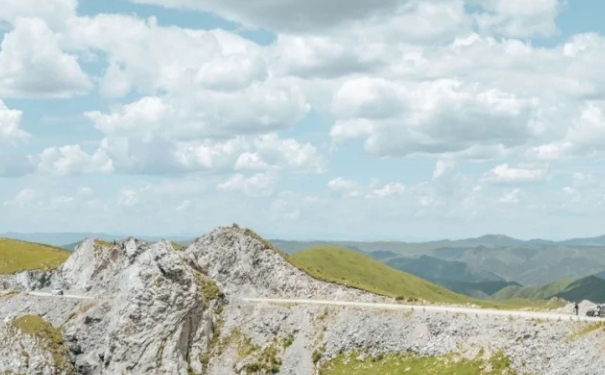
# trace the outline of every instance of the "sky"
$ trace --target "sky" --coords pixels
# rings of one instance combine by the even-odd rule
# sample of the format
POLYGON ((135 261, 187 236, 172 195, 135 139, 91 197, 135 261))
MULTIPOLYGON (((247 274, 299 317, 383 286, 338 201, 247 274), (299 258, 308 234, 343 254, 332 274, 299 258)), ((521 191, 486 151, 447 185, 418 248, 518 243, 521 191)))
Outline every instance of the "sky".
POLYGON ((490 233, 525 238, 559 239, 605 235, 605 27, 600 19, 605 3, 595 0, 432 0, 306 0, 0 0, 0 232, 98 232, 146 235, 202 235, 216 227, 238 223, 271 238, 297 239, 410 240, 474 237, 490 233))

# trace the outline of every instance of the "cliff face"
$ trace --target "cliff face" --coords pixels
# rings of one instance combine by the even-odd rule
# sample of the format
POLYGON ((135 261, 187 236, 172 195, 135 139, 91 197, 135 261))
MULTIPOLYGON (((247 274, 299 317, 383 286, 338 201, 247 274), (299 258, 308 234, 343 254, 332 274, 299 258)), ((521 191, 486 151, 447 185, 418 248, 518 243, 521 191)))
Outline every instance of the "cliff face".
MULTIPOLYGON (((209 281, 182 261, 177 251, 166 241, 151 245, 128 238, 125 242, 115 245, 104 244, 91 240, 85 241, 59 270, 51 275, 52 282, 44 284, 62 288, 70 298, 54 297, 35 297, 14 294, 4 297, 0 315, 18 317, 23 303, 30 306, 29 312, 41 315, 62 332, 63 342, 55 344, 69 349, 71 368, 48 373, 66 373, 77 370, 79 374, 167 373, 186 375, 189 371, 202 372, 201 358, 212 336, 214 321, 213 311, 217 302, 204 297, 204 287, 209 281)), ((21 343, 13 343, 12 348, 22 347, 10 362, 0 359, 0 372, 14 369, 15 356, 22 352, 21 362, 26 363, 33 353, 44 348, 33 344, 27 340, 21 343)), ((7 337, 28 337, 19 333, 28 329, 21 327, 3 333, 7 337)), ((22 373, 39 374, 34 366, 22 373)), ((57 367, 49 359, 47 364, 49 368, 57 367)), ((12 319, 5 326, 11 326, 12 319)), ((25 277, 19 274, 16 279, 25 277)))
POLYGON ((167 240, 152 245, 129 238, 118 245, 86 240, 59 270, 48 273, 28 272, 0 280, 0 342, 8 344, 0 346, 0 372, 32 375, 197 374, 227 375, 234 374, 270 374, 313 375, 343 353, 355 353, 353 360, 396 353, 463 358, 489 357, 499 352, 509 357, 512 368, 518 373, 569 375, 599 374, 605 366, 601 349, 605 331, 569 321, 546 322, 481 315, 462 315, 421 311, 405 312, 358 307, 250 304, 243 297, 300 298, 364 302, 385 302, 382 297, 314 279, 292 265, 274 249, 249 231, 237 228, 220 228, 197 240, 189 248, 177 250, 167 240), (52 288, 63 288, 65 296, 45 294, 52 288), (21 289, 32 289, 39 293, 16 293, 21 289))

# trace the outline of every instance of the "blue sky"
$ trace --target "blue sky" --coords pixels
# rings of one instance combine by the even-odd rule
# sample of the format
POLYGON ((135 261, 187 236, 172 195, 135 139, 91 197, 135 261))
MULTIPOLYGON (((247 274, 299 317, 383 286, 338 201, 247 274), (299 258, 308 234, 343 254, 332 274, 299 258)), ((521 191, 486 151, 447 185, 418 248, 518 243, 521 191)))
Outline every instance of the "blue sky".
POLYGON ((296 239, 420 239, 461 238, 496 232, 522 238, 564 238, 605 234, 605 177, 602 166, 605 153, 605 67, 605 38, 599 16, 605 6, 597 1, 445 0, 328 1, 261 0, 257 1, 215 0, 82 0, 0 0, 0 208, 0 232, 114 232, 144 235, 200 235, 217 226, 238 222, 267 236, 296 239))

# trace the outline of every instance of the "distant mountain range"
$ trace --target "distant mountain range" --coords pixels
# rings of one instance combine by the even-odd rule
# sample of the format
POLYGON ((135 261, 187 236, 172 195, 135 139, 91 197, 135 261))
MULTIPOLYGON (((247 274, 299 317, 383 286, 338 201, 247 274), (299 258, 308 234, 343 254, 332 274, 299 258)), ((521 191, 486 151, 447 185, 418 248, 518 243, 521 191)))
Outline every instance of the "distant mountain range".
MULTIPOLYGON (((493 273, 479 269, 475 269, 462 262, 444 260, 430 256, 422 256, 417 258, 396 257, 386 261, 386 264, 394 268, 414 275, 443 286, 455 292, 479 298, 491 298, 491 295, 504 288, 510 286, 521 286, 515 282, 510 282, 493 273)), ((373 254, 370 256, 381 255, 385 254, 373 254)))
MULTIPOLYGON (((82 232, 46 233, 23 233, 9 232, 0 234, 0 238, 10 238, 24 241, 47 244, 73 250, 75 246, 87 238, 91 238, 100 239, 106 241, 120 241, 131 236, 126 234, 112 234, 104 233, 82 232)), ((156 242, 164 238, 172 240, 176 242, 191 242, 195 236, 135 236, 133 237, 150 242, 156 242)))

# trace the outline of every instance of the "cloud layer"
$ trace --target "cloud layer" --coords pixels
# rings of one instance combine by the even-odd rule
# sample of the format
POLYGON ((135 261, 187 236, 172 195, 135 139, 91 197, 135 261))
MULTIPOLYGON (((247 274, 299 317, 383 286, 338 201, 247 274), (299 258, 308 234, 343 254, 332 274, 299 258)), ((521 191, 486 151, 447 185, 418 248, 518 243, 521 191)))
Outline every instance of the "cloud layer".
POLYGON ((605 37, 598 32, 567 34, 556 25, 566 8, 562 1, 478 0, 297 1, 287 0, 248 1, 132 0, 129 7, 151 9, 157 14, 144 19, 131 12, 84 12, 77 0, 22 1, 3 4, 0 18, 3 31, 0 50, 0 178, 8 184, 0 199, 10 211, 25 207, 52 221, 52 208, 112 207, 138 219, 150 212, 161 212, 170 217, 178 213, 182 223, 199 212, 228 206, 223 218, 206 222, 211 227, 223 221, 256 220, 250 212, 265 212, 260 226, 294 234, 294 222, 318 234, 330 224, 337 233, 368 228, 373 233, 395 231, 410 220, 425 228, 432 223, 471 235, 471 230, 453 222, 482 223, 476 230, 499 231, 500 224, 523 236, 527 226, 511 224, 517 209, 525 219, 540 219, 542 234, 557 234, 571 212, 576 218, 605 212, 605 203, 598 189, 605 180, 598 167, 605 156, 605 80, 601 74, 605 51, 605 37), (212 15, 223 27, 207 24, 186 27, 163 16, 167 8, 174 14, 212 15), (259 29, 272 38, 259 40, 259 29))

